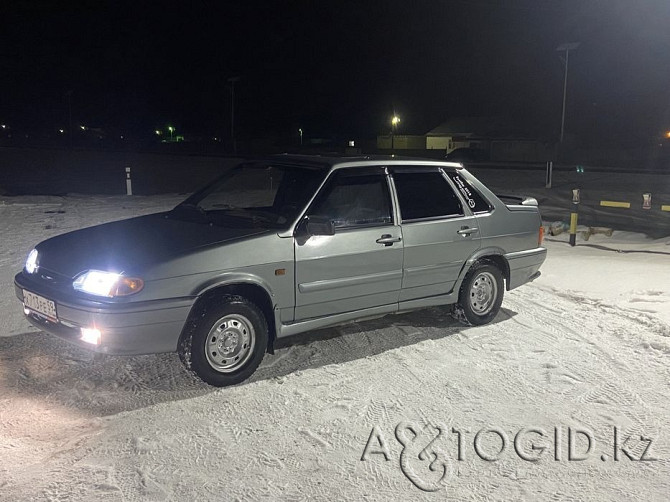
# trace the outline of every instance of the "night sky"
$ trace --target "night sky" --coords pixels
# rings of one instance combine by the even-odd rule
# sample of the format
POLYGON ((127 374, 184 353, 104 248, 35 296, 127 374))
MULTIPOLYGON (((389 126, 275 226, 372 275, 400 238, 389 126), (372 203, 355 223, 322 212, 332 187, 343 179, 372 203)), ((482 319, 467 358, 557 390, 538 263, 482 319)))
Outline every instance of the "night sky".
POLYGON ((301 127, 307 136, 332 134, 370 137, 387 132, 394 109, 401 118, 400 133, 423 134, 453 116, 509 116, 526 131, 550 140, 559 134, 564 66, 555 47, 564 42, 581 41, 581 47, 571 54, 567 131, 585 141, 649 141, 670 127, 670 2, 666 0, 567 0, 299 1, 69 2, 13 0, 0 6, 0 121, 18 130, 52 131, 68 125, 67 91, 72 90, 72 122, 130 135, 143 135, 170 124, 186 135, 224 135, 230 132, 230 76, 241 76, 235 87, 237 132, 242 136, 289 135, 301 127))

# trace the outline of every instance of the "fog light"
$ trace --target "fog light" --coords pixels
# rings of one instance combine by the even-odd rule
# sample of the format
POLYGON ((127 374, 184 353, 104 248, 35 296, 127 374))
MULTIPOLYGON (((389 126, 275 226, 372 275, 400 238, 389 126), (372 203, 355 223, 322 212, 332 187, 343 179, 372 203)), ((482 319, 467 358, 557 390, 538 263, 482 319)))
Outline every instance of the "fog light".
POLYGON ((99 329, 93 328, 81 328, 81 335, 80 339, 85 342, 95 345, 100 345, 101 341, 101 333, 99 329))

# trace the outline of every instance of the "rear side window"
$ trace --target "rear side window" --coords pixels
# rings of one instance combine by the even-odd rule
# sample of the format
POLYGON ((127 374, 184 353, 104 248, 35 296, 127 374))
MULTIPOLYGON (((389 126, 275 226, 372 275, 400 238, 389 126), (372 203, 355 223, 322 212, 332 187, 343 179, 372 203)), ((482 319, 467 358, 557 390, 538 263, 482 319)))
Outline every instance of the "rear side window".
POLYGON ((457 189, 461 194, 463 198, 474 213, 482 213, 491 211, 492 207, 490 203, 471 185, 471 183, 457 172, 446 172, 447 176, 452 180, 457 189))
POLYGON ((393 178, 398 196, 401 215, 403 221, 431 218, 460 216, 464 214, 461 203, 449 184, 440 172, 398 172, 393 174, 393 178))

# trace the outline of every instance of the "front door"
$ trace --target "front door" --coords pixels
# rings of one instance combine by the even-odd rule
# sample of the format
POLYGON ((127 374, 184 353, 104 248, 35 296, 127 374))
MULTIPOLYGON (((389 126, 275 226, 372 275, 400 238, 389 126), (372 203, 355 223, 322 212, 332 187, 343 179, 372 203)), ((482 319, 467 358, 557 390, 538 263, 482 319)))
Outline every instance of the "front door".
POLYGON ((342 169, 334 172, 319 193, 308 211, 308 215, 332 220, 335 231, 334 235, 306 235, 299 230, 295 238, 296 321, 398 303, 402 278, 403 248, 401 228, 394 222, 388 177, 382 167, 342 169))

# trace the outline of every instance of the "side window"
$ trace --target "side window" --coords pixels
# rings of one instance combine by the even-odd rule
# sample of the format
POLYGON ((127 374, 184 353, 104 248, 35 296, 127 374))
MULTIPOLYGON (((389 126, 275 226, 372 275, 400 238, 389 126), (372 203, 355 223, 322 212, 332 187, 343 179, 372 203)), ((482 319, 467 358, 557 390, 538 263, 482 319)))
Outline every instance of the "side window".
POLYGON ((488 201, 471 185, 471 183, 457 172, 446 172, 447 176, 451 179, 467 203, 474 213, 482 213, 491 211, 492 207, 488 201))
POLYGON ((460 201, 447 181, 440 172, 401 172, 392 174, 398 197, 401 215, 403 221, 428 218, 459 216, 465 215, 460 201))
POLYGON ((365 174, 352 171, 343 171, 335 174, 320 193, 309 211, 311 215, 329 218, 336 228, 348 228, 362 226, 368 226, 387 225, 392 223, 392 209, 388 185, 384 174, 365 174))

